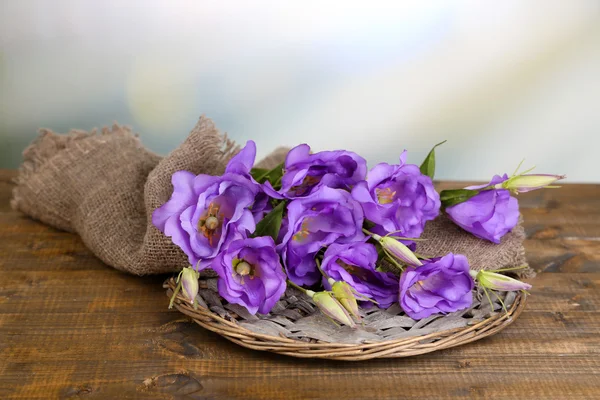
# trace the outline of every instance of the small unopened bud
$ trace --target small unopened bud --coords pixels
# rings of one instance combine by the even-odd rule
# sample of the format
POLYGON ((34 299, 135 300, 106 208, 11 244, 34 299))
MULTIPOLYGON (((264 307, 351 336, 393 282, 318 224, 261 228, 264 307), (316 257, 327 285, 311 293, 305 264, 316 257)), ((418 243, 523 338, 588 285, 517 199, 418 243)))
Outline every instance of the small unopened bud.
POLYGON ((333 295, 339 302, 347 311, 351 315, 358 319, 361 319, 359 312, 357 301, 352 287, 348 283, 341 281, 336 281, 330 278, 328 280, 332 288, 333 295))
POLYGON ((507 189, 515 193, 521 193, 539 189, 549 187, 559 180, 563 179, 567 176, 563 175, 537 174, 526 174, 522 175, 517 175, 512 177, 501 184, 500 184, 502 188, 507 189))
POLYGON ((386 236, 382 237, 376 234, 373 234, 372 237, 380 243, 383 248, 393 256, 402 262, 414 266, 419 266, 423 265, 422 263, 410 249, 405 245, 403 243, 392 237, 386 236))
POLYGON ((477 271, 470 270, 469 272, 472 277, 477 281, 479 285, 485 288, 500 291, 513 291, 528 290, 532 287, 531 285, 505 275, 485 270, 477 271))
POLYGON ((354 328, 356 325, 344 307, 328 292, 314 292, 308 289, 306 292, 321 311, 324 314, 333 320, 344 324, 354 328))
POLYGON ((198 294, 199 288, 198 277, 199 279, 199 273, 190 267, 187 267, 182 270, 181 280, 182 286, 182 291, 184 295, 189 302, 193 304, 198 294))

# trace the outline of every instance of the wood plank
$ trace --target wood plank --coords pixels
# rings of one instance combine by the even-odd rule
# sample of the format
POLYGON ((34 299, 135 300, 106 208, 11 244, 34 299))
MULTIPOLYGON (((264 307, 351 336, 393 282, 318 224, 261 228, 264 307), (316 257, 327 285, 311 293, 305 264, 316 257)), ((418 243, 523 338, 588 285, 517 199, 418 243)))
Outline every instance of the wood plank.
MULTIPOLYGON (((533 192, 519 197, 528 237, 525 243, 529 263, 543 272, 529 282, 534 285, 525 311, 511 326, 496 335, 468 345, 406 359, 369 361, 357 363, 296 359, 241 348, 213 333, 202 329, 178 312, 167 310, 168 300, 161 285, 165 277, 133 277, 109 268, 91 254, 77 236, 50 228, 12 211, 8 205, 14 171, 0 171, 0 398, 31 399, 61 398, 242 399, 421 399, 425 398, 452 399, 494 398, 503 399, 600 399, 600 185, 566 185, 562 190, 533 192)), ((438 187, 463 187, 454 182, 443 182, 438 187)))
MULTIPOLYGON (((290 363, 284 358, 239 348, 185 321, 173 322, 168 319, 182 317, 175 312, 141 313, 131 309, 127 312, 109 313, 98 311, 87 313, 66 313, 51 307, 42 317, 32 313, 0 314, 0 333, 9 338, 2 348, 2 358, 12 360, 1 374, 8 379, 22 373, 27 360, 35 359, 35 365, 61 360, 61 365, 73 362, 73 371, 83 371, 107 363, 111 365, 96 382, 83 372, 69 375, 69 382, 80 381, 83 388, 99 386, 98 398, 120 391, 135 393, 142 387, 129 381, 111 384, 126 374, 126 366, 135 365, 137 381, 157 379, 147 371, 166 371, 158 376, 168 375, 177 382, 187 379, 172 372, 181 369, 194 372, 196 379, 204 383, 206 373, 223 384, 229 379, 262 382, 262 398, 277 398, 265 376, 264 366, 271 364, 278 374, 268 379, 287 380, 286 376, 301 374, 316 363, 322 365, 328 361, 300 360, 290 363), (15 328, 20 315, 27 315, 28 319, 15 328), (235 373, 218 369, 230 364, 235 373), (35 329, 35 324, 43 324, 47 329, 35 329), (175 369, 169 367, 173 362, 176 356, 175 369), (57 332, 51 328, 63 326, 57 332), (7 333, 7 325, 13 330, 7 333)), ((454 375, 461 364, 469 367, 488 388, 494 388, 496 395, 514 395, 516 388, 494 387, 493 377, 500 374, 505 380, 507 374, 521 380, 531 372, 531 362, 535 364, 536 375, 559 371, 561 375, 581 375, 597 366, 600 338, 598 334, 598 311, 565 310, 562 301, 590 290, 590 297, 599 298, 594 286, 600 278, 599 274, 577 274, 556 292, 557 285, 563 281, 562 274, 543 274, 533 280, 535 288, 526 312, 514 325, 493 337, 470 345, 404 361, 402 369, 396 360, 388 361, 381 373, 388 377, 388 387, 381 381, 378 387, 391 391, 396 374, 417 379, 425 374, 454 375), (555 299, 547 305, 547 299, 539 299, 548 290, 555 299), (511 364, 511 359, 530 360, 524 363, 511 364)), ((327 375, 338 385, 349 386, 363 398, 387 398, 370 396, 370 385, 355 387, 347 376, 375 374, 381 360, 372 365, 335 363, 335 372, 328 370, 327 375)), ((45 373, 51 374, 49 378, 36 384, 36 390, 59 394, 69 390, 59 384, 61 377, 45 369, 35 373, 37 377, 45 373)), ((466 385, 453 387, 452 396, 459 392, 471 396, 472 381, 466 385)), ((593 386, 581 386, 581 398, 591 394, 593 386)), ((56 277, 41 283, 50 287, 56 284, 56 277)), ((444 398, 444 391, 430 393, 435 397, 444 398)), ((36 396, 36 392, 25 391, 24 398, 36 396)), ((38 276, 40 272, 33 271, 20 276, 38 276)), ((311 396, 311 392, 299 391, 300 396, 311 396)), ((140 307, 148 299, 140 298, 140 307)), ((93 272, 90 281, 96 280, 93 272)), ((88 374, 98 375, 97 370, 88 374)), ((105 286, 100 279, 99 287, 105 286)))
MULTIPOLYGON (((161 315, 145 313, 141 314, 125 314, 118 318, 97 314, 83 319, 81 314, 53 315, 49 318, 39 318, 45 324, 24 324, 19 330, 0 328, 4 341, 0 353, 1 358, 15 362, 26 362, 34 358, 38 362, 56 360, 58 356, 61 361, 78 361, 84 356, 86 360, 111 361, 143 360, 160 362, 171 357, 190 359, 234 360, 261 360, 265 354, 244 349, 229 344, 217 335, 198 328, 194 323, 171 313, 161 315), (127 342, 114 341, 128 336, 136 338, 127 342), (58 323, 59 316, 64 322, 58 323)), ((537 313, 528 313, 510 329, 491 338, 463 347, 444 351, 443 358, 478 357, 483 353, 529 357, 551 355, 557 356, 582 355, 600 357, 600 340, 597 323, 591 320, 599 317, 598 313, 588 316, 582 316, 575 313, 550 314, 541 316, 537 313)), ((16 320, 2 315, 2 324, 8 324, 16 320)))
POLYGON ((3 379, 22 379, 27 385, 14 391, 4 390, 4 394, 19 398, 47 398, 51 397, 70 398, 83 394, 87 398, 125 398, 152 396, 156 398, 173 398, 167 394, 186 394, 191 398, 267 399, 311 399, 326 398, 361 399, 434 398, 438 399, 473 398, 500 398, 523 399, 540 398, 563 399, 591 399, 598 394, 596 369, 600 367, 597 359, 588 358, 547 356, 520 358, 497 356, 492 360, 488 357, 477 357, 460 360, 434 357, 417 357, 406 360, 377 360, 365 362, 360 365, 326 361, 297 361, 293 363, 276 355, 252 362, 199 360, 165 364, 159 367, 154 362, 136 361, 109 362, 87 361, 61 363, 61 370, 56 370, 53 363, 40 362, 33 365, 11 363, 3 379))

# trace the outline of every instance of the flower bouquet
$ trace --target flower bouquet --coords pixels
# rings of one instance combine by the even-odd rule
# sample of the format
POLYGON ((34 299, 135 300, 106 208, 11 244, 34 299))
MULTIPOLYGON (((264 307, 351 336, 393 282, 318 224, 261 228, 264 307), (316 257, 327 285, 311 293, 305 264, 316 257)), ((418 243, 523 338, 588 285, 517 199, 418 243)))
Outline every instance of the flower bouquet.
POLYGON ((218 176, 179 171, 172 175, 173 192, 169 200, 152 213, 152 223, 186 254, 190 265, 182 270, 177 278, 167 282, 171 303, 202 325, 243 346, 297 356, 354 359, 411 355, 459 344, 500 330, 522 306, 525 292, 531 286, 507 275, 519 271, 520 266, 491 270, 470 263, 464 254, 421 254, 419 244, 427 222, 442 216, 480 240, 499 244, 519 223, 518 193, 550 187, 565 176, 520 173, 497 175, 487 184, 437 192, 432 181, 435 169, 435 146, 420 166, 406 163, 406 150, 400 155, 399 164, 381 163, 368 170, 365 159, 353 152, 342 150, 312 153, 308 145, 302 144, 289 151, 283 163, 271 169, 254 168, 256 149, 254 142, 248 141, 245 147, 229 161, 223 174, 218 176))
POLYGON ((435 146, 420 166, 407 164, 405 151, 396 165, 380 163, 369 171, 363 158, 349 150, 312 153, 305 143, 291 150, 278 148, 254 166, 255 144, 251 141, 242 149, 220 132, 209 118, 202 116, 185 141, 164 158, 145 148, 131 129, 117 124, 98 131, 73 130, 63 135, 44 129, 24 152, 11 202, 12 208, 58 229, 79 234, 87 248, 108 266, 135 275, 180 273, 164 283, 172 305, 202 326, 246 347, 300 357, 316 357, 347 360, 409 356, 473 341, 501 330, 517 317, 524 306, 528 285, 514 278, 530 278, 534 272, 527 266, 522 243, 525 236, 515 196, 519 193, 551 186, 564 176, 518 173, 494 177, 488 184, 437 192, 432 183, 435 167, 435 146))

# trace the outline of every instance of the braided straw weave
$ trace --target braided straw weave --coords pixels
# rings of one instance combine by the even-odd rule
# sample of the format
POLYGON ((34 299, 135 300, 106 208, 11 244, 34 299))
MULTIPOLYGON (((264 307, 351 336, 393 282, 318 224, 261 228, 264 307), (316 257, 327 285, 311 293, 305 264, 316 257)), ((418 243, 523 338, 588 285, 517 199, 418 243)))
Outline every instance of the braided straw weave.
MULTIPOLYGON (((344 326, 338 326, 322 315, 309 298, 293 288, 288 288, 284 296, 268 315, 251 315, 241 306, 226 303, 218 296, 215 278, 200 278, 200 292, 197 298, 199 305, 196 310, 179 292, 173 305, 201 326, 220 335, 241 346, 256 350, 269 351, 284 355, 302 358, 321 358, 348 361, 357 361, 378 358, 398 358, 427 353, 472 342, 499 332, 513 322, 521 313, 525 305, 526 294, 512 292, 491 294, 492 303, 479 291, 474 291, 474 301, 471 308, 446 315, 434 315, 420 321, 416 321, 405 315, 397 304, 385 310, 374 307, 362 311, 363 325, 355 329, 344 326), (503 300, 507 313, 503 310, 499 298, 503 300)), ((171 278, 163 284, 170 298, 176 287, 175 279, 171 278)))

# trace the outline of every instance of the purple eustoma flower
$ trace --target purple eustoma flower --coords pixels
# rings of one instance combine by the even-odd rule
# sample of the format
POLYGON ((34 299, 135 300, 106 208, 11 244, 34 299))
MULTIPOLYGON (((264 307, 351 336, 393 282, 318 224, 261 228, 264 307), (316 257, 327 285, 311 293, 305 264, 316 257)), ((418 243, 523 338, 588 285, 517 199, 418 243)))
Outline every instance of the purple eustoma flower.
POLYGON ((307 197, 297 199, 290 202, 287 208, 287 214, 286 231, 281 243, 278 247, 282 256, 284 264, 290 280, 299 285, 313 285, 321 278, 314 259, 315 254, 323 247, 335 243, 347 243, 362 240, 365 236, 362 231, 363 215, 361 208, 351 197, 349 193, 343 190, 326 187, 321 187, 318 191, 307 197))
POLYGON ((398 278, 390 272, 379 272, 375 270, 378 255, 375 247, 371 244, 362 241, 345 244, 339 244, 335 243, 329 246, 325 252, 321 267, 327 275, 337 281, 343 281, 349 284, 358 293, 377 302, 379 307, 387 308, 398 299, 398 278))
POLYGON ((229 302, 243 306, 252 314, 258 312, 264 314, 269 312, 285 291, 286 287, 286 277, 281 266, 279 256, 276 252, 274 240, 270 237, 251 238, 232 241, 213 261, 211 267, 219 275, 218 288, 219 294, 229 302))
POLYGON ((282 186, 280 193, 285 197, 290 199, 308 196, 323 186, 334 188, 350 189, 354 185, 365 178, 367 170, 365 159, 353 152, 340 150, 336 151, 326 151, 310 154, 310 147, 306 144, 302 144, 289 151, 285 161, 284 174, 282 178, 282 186))
POLYGON ((356 185, 352 191, 353 198, 361 203, 366 218, 376 224, 372 231, 384 236, 388 233, 397 232, 402 236, 416 238, 420 236, 427 221, 432 220, 438 216, 440 207, 440 200, 439 195, 435 190, 431 178, 421 173, 418 166, 405 163, 406 157, 406 150, 400 157, 400 165, 392 165, 385 163, 380 163, 370 170, 366 180, 356 185))
POLYGON ((249 180, 259 189, 255 197, 255 200, 251 208, 256 224, 273 208, 269 202, 271 197, 282 199, 281 195, 272 189, 271 185, 262 185, 255 181, 250 172, 253 168, 256 156, 256 146, 255 142, 250 140, 242 150, 228 162, 225 173, 237 174, 245 177, 249 180))
POLYGON ((250 168, 254 158, 255 147, 253 142, 248 142, 248 146, 230 161, 223 176, 195 175, 187 171, 177 171, 172 175, 173 192, 171 198, 163 205, 154 211, 152 218, 153 224, 183 250, 188 257, 190 264, 199 270, 205 268, 221 249, 230 241, 245 237, 247 233, 255 231, 255 219, 251 210, 261 189, 259 184, 249 178, 244 172, 250 168))
MULTIPOLYGON (((517 225, 519 216, 519 208, 517 199, 511 196, 509 190, 503 189, 490 189, 482 191, 474 196, 463 202, 446 208, 445 210, 448 216, 452 221, 463 229, 471 233, 475 236, 498 244, 503 236, 510 231, 517 225)), ((489 184, 468 187, 465 189, 477 190, 502 183, 508 179, 506 173, 503 177, 496 175, 489 184)))
POLYGON ((400 304, 407 315, 416 320, 422 319, 436 313, 448 313, 467 308, 472 304, 472 290, 475 284, 469 273, 469 265, 467 259, 464 255, 455 255, 450 253, 443 257, 431 259, 422 266, 415 268, 408 268, 401 274, 400 283, 400 304))

